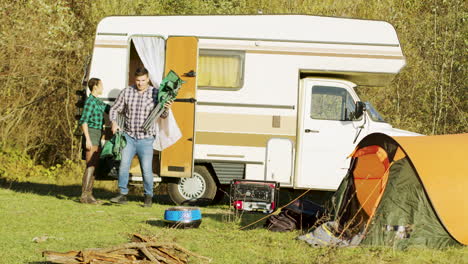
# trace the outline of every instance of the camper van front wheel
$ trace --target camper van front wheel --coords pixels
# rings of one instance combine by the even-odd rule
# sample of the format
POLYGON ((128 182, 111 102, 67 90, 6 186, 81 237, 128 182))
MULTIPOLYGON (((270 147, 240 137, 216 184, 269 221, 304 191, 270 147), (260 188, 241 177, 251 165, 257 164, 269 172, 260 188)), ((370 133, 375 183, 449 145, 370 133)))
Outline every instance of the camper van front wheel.
POLYGON ((215 197, 217 189, 216 183, 209 172, 209 170, 204 166, 199 165, 195 166, 193 176, 189 178, 182 178, 176 183, 169 183, 168 189, 169 195, 173 202, 177 204, 181 204, 188 203, 192 205, 199 205, 208 204, 212 202, 215 197))

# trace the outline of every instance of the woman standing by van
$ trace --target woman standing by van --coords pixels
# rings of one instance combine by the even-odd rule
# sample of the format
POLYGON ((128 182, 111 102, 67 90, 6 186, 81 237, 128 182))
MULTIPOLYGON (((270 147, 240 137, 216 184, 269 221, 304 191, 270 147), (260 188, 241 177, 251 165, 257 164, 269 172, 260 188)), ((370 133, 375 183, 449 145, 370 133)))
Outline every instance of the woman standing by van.
POLYGON ((103 90, 103 84, 101 80, 97 78, 91 78, 88 82, 88 87, 91 93, 86 100, 82 114, 79 123, 84 134, 86 152, 85 156, 86 162, 86 169, 83 176, 82 185, 82 192, 80 200, 81 203, 92 204, 98 204, 92 194, 95 175, 94 177, 95 169, 99 162, 100 142, 103 126, 104 116, 104 112, 109 113, 110 106, 106 104, 96 97, 102 94, 103 90))

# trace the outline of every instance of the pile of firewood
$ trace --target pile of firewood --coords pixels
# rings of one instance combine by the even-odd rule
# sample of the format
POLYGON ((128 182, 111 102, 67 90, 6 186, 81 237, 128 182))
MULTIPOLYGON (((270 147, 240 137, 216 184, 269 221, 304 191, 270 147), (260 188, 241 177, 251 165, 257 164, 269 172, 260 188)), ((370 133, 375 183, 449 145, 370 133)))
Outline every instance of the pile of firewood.
POLYGON ((43 254, 47 261, 54 263, 69 264, 113 264, 117 263, 121 264, 140 263, 184 264, 187 263, 190 256, 201 259, 207 262, 211 262, 211 259, 198 255, 183 248, 174 243, 159 243, 152 239, 135 233, 132 238, 132 243, 125 244, 105 249, 88 249, 80 251, 71 251, 64 253, 48 251, 44 251, 43 254))

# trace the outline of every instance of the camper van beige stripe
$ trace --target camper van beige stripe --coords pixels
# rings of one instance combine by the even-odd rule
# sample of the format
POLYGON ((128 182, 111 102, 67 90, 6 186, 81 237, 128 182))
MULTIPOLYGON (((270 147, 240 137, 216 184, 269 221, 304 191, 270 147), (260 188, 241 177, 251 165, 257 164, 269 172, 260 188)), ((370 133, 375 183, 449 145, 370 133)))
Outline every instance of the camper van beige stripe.
POLYGON ((296 124, 297 116, 265 115, 232 114, 199 112, 196 115, 196 131, 200 131, 236 133, 268 134, 294 136, 296 133, 296 124))
POLYGON ((254 50, 249 50, 245 52, 247 53, 258 54, 266 54, 287 55, 291 55, 312 56, 333 57, 340 57, 361 58, 382 59, 404 59, 404 56, 399 55, 399 56, 376 55, 358 54, 348 54, 326 53, 305 52, 283 51, 276 51, 254 50))
POLYGON ((208 154, 205 156, 210 157, 216 157, 231 158, 245 158, 245 155, 234 155, 218 154, 208 154))
POLYGON ((263 46, 255 47, 247 45, 233 45, 211 44, 205 44, 199 48, 203 48, 233 50, 243 50, 248 53, 259 54, 269 54, 292 55, 317 56, 345 57, 391 59, 403 59, 404 57, 400 50, 391 51, 387 50, 368 50, 346 49, 313 48, 296 47, 292 48, 288 47, 281 47, 263 46))
MULTIPOLYGON (((295 105, 277 105, 257 104, 253 104, 237 103, 233 103, 215 102, 211 102, 197 101, 197 105, 205 105, 216 106, 235 107, 246 107, 263 108, 267 108, 286 109, 295 109, 295 105)), ((198 89, 202 88, 204 87, 198 87, 198 89)), ((211 87, 207 89, 213 89, 211 87)))
POLYGON ((118 40, 96 40, 94 47, 109 48, 128 48, 128 44, 126 41, 118 40))
POLYGON ((195 140, 196 144, 220 145, 231 146, 261 147, 266 147, 269 140, 273 138, 284 138, 289 139, 295 144, 296 140, 296 136, 282 135, 259 134, 237 133, 208 132, 196 132, 196 138, 195 140))

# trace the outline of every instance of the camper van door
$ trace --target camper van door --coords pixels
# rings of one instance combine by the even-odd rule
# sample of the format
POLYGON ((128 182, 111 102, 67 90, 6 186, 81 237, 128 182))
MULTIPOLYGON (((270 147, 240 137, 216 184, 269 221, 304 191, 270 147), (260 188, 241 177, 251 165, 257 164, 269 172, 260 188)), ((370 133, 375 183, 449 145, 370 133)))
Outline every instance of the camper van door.
POLYGON ((346 158, 353 150, 355 146, 353 142, 359 128, 363 124, 363 120, 352 121, 350 117, 355 107, 355 103, 358 99, 350 83, 345 81, 321 79, 302 79, 300 89, 300 116, 298 131, 299 143, 297 149, 295 188, 309 188, 323 190, 335 190, 345 175, 349 166, 346 158))
POLYGON ((173 114, 182 133, 182 137, 174 144, 161 152, 161 176, 172 177, 192 177, 194 166, 194 153, 195 135, 194 131, 195 127, 196 87, 196 79, 198 52, 198 38, 189 36, 187 37, 168 37, 166 44, 166 53, 165 74, 172 70, 178 74, 185 83, 181 87, 172 108, 173 114))

